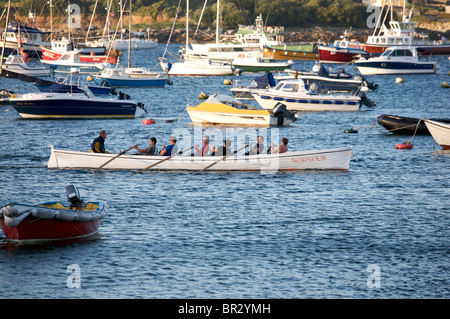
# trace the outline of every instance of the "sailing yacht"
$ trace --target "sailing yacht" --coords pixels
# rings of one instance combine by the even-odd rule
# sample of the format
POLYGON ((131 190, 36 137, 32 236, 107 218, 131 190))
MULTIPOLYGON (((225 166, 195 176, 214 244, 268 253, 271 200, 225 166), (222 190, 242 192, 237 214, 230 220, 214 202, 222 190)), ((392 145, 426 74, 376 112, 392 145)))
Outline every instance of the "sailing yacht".
MULTIPOLYGON (((106 85, 114 88, 119 87, 164 87, 168 80, 167 72, 159 72, 151 71, 150 69, 141 67, 137 68, 137 67, 132 68, 130 60, 131 56, 131 38, 128 39, 128 68, 104 68, 100 73, 90 76, 93 78, 97 85, 106 85)), ((132 1, 130 0, 129 11, 129 30, 131 35, 131 27, 132 1)))
MULTIPOLYGON (((163 57, 160 58, 160 64, 164 71, 167 71, 169 75, 174 76, 225 76, 234 74, 234 68, 231 64, 219 62, 214 62, 208 59, 202 60, 191 60, 185 55, 182 61, 172 63, 163 57)), ((189 45, 189 0, 187 0, 186 19, 186 52, 188 51, 189 45)))

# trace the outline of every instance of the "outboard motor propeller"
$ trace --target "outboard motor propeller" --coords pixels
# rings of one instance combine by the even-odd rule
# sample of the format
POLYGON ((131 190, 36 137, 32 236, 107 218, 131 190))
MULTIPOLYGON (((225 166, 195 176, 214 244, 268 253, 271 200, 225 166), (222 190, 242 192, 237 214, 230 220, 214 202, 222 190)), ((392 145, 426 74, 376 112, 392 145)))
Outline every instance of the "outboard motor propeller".
POLYGON ((274 107, 272 110, 273 114, 276 116, 278 116, 278 124, 281 125, 283 124, 285 118, 293 122, 297 121, 298 117, 293 113, 288 111, 285 104, 278 102, 274 107))
POLYGON ((72 204, 69 206, 74 207, 81 207, 83 202, 81 199, 80 194, 78 188, 73 185, 70 185, 66 187, 66 194, 68 198, 68 201, 72 204))

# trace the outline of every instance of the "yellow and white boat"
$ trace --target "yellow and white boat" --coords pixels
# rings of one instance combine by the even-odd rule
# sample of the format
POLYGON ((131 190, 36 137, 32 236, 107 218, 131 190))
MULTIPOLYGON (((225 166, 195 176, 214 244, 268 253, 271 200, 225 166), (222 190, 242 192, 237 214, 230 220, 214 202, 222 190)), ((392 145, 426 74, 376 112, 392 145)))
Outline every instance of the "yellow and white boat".
POLYGON ((271 110, 263 110, 240 102, 232 97, 221 94, 214 94, 209 97, 203 102, 196 106, 187 106, 187 111, 191 119, 194 124, 208 124, 231 125, 267 126, 275 125, 282 126, 287 126, 297 120, 297 115, 286 110, 286 105, 279 103, 271 110))

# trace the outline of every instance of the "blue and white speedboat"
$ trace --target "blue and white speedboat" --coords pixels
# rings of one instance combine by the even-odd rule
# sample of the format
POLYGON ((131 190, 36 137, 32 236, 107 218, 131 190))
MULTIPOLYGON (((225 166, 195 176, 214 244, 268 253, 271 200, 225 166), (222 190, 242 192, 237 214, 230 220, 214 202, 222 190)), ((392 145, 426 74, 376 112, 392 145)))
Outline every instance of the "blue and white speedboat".
POLYGON ((132 118, 142 116, 146 113, 143 104, 134 101, 128 96, 119 91, 118 97, 114 97, 105 98, 96 96, 86 87, 76 87, 72 92, 57 92, 29 93, 21 95, 12 95, 9 100, 9 104, 17 111, 22 118, 36 119, 83 118, 132 118))
POLYGON ((134 87, 164 87, 168 80, 167 72, 157 72, 149 70, 145 68, 105 68, 100 73, 91 75, 96 84, 101 86, 105 85, 113 88, 134 87))
POLYGON ((369 106, 375 105, 372 101, 368 100, 364 93, 360 91, 353 94, 335 94, 330 92, 319 83, 315 83, 311 85, 307 84, 300 78, 295 80, 287 80, 281 81, 275 88, 261 89, 251 89, 251 93, 253 94, 255 99, 262 108, 267 109, 273 109, 279 103, 286 105, 287 110, 301 112, 305 111, 310 112, 316 111, 320 112, 325 111, 357 111, 363 103, 369 106))
POLYGON ((377 57, 371 57, 367 59, 361 58, 354 62, 357 68, 362 75, 403 74, 434 74, 439 67, 439 65, 435 62, 419 61, 419 57, 418 50, 413 47, 402 47, 396 46, 387 48, 384 53, 377 57))

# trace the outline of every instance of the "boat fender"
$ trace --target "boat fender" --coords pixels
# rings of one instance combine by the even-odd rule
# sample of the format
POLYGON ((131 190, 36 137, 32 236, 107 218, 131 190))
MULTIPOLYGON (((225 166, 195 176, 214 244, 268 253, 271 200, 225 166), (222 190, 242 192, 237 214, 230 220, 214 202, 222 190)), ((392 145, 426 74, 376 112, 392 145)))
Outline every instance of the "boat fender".
POLYGON ((93 215, 85 212, 76 212, 75 214, 74 221, 81 222, 88 222, 92 220, 93 215))
POLYGON ((32 216, 36 218, 48 219, 52 219, 57 215, 51 209, 45 208, 33 208, 31 211, 32 216))
POLYGON ((441 86, 441 88, 450 88, 450 85, 445 82, 443 82, 441 86))
POLYGON ((166 84, 171 85, 173 84, 173 81, 171 79, 167 79, 166 82, 166 84))
POLYGON ((404 143, 400 143, 396 144, 396 148, 399 149, 411 149, 413 148, 413 144, 410 143, 410 142, 406 142, 404 143))
MULTIPOLYGON (((93 79, 91 75, 88 75, 86 79, 86 81, 90 81, 89 82, 93 81, 93 79)), ((103 79, 102 82, 104 81, 103 79)))
POLYGON ((30 212, 28 212, 15 217, 11 217, 4 214, 4 222, 6 226, 11 227, 15 227, 19 225, 25 218, 29 216, 30 212))
POLYGON ((208 95, 202 92, 199 96, 199 99, 207 99, 208 97, 208 95))
POLYGON ((58 220, 67 221, 73 221, 75 217, 75 213, 73 211, 69 210, 67 211, 59 211, 59 213, 57 217, 58 220))

